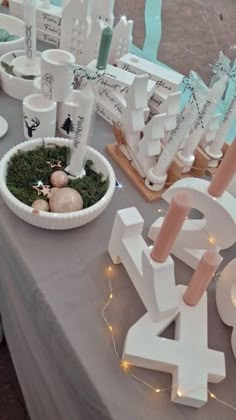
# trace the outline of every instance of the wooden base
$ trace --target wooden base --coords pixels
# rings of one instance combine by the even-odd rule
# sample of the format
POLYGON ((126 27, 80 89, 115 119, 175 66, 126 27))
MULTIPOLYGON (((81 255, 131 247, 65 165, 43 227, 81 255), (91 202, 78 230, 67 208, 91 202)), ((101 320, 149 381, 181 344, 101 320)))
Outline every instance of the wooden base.
POLYGON ((134 168, 131 163, 124 155, 119 149, 118 145, 114 144, 110 144, 106 146, 106 150, 115 162, 119 165, 122 170, 132 182, 139 191, 148 202, 152 202, 158 200, 162 195, 166 188, 161 191, 157 192, 149 190, 146 186, 144 180, 134 168))
POLYGON ((203 150, 198 149, 196 154, 196 158, 193 169, 187 173, 182 173, 184 166, 177 158, 174 160, 168 172, 168 176, 165 187, 160 191, 152 191, 145 186, 145 181, 134 168, 131 163, 124 155, 120 150, 117 144, 110 144, 106 146, 106 150, 115 162, 119 165, 122 170, 128 177, 132 182, 138 190, 148 202, 152 202, 156 201, 161 198, 163 193, 173 184, 178 180, 183 178, 190 177, 202 177, 204 174, 208 166, 209 158, 203 150))

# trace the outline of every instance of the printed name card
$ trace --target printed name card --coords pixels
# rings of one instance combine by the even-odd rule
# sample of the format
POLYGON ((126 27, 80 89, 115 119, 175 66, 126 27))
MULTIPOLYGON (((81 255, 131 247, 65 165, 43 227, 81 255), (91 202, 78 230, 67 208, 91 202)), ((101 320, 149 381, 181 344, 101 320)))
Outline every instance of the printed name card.
MULTIPOLYGON (((128 88, 134 83, 135 75, 125 71, 117 67, 111 66, 113 65, 108 65, 105 73, 102 77, 98 82, 103 87, 108 87, 116 93, 122 94, 124 97, 128 92, 128 88)), ((155 88, 155 83, 149 79, 147 89, 148 97, 152 96, 154 92, 155 88)), ((95 72, 97 71, 96 66, 96 60, 94 60, 86 66, 92 71, 95 72)))
POLYGON ((181 82, 184 76, 172 70, 170 70, 159 65, 129 53, 120 59, 117 64, 119 68, 125 70, 134 74, 145 74, 145 73, 149 75, 150 79, 156 82, 156 87, 157 91, 163 92, 167 95, 177 88, 177 87, 181 82))

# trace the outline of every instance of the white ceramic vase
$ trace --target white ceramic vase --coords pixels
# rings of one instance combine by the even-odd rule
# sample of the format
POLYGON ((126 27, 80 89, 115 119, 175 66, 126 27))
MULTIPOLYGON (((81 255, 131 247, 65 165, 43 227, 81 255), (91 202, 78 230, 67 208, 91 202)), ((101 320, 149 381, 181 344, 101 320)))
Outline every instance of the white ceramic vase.
POLYGON ((61 102, 66 101, 72 92, 72 85, 74 77, 73 68, 71 65, 75 63, 75 59, 74 55, 67 51, 57 49, 53 49, 44 51, 41 56, 41 93, 47 98, 57 102, 61 102))
POLYGON ((51 137, 55 136, 56 128, 57 104, 40 94, 31 94, 33 95, 26 96, 23 101, 23 123, 24 135, 26 139, 30 140, 34 138, 45 137, 51 137))

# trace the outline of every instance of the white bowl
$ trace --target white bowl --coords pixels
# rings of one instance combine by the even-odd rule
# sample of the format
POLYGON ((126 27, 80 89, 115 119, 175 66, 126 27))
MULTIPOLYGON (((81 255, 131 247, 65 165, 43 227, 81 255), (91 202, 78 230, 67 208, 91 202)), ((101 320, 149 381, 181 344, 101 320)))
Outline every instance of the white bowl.
MULTIPOLYGON (((25 55, 24 49, 23 50, 15 51, 3 55, 0 59, 0 66, 1 86, 3 91, 8 95, 19 100, 23 100, 25 96, 31 95, 31 94, 35 93, 34 80, 28 80, 18 77, 11 75, 5 71, 1 64, 1 62, 11 65, 14 58, 19 57, 25 55)), ((37 52, 37 56, 40 57, 41 53, 37 52)))
MULTIPOLYGON (((9 190, 6 184, 6 180, 8 165, 12 157, 20 150, 31 150, 43 144, 41 139, 36 139, 21 143, 8 151, 2 159, 0 165, 0 192, 3 199, 9 208, 19 217, 28 223, 38 227, 54 230, 63 230, 75 228, 86 224, 90 222, 100 215, 105 209, 109 203, 113 195, 115 188, 115 174, 110 164, 104 156, 94 149, 88 146, 87 147, 86 158, 92 160, 94 163, 94 168, 96 172, 100 172, 109 179, 109 184, 107 192, 102 198, 102 199, 92 206, 83 210, 69 213, 53 213, 41 212, 37 215, 33 214, 33 209, 19 201, 9 190)), ((52 144, 71 147, 71 140, 58 138, 51 138, 49 137, 44 139, 45 144, 52 144)))
POLYGON ((0 42, 0 56, 9 52, 17 50, 24 48, 24 22, 21 20, 12 16, 0 13, 0 28, 3 29, 7 30, 11 35, 15 35, 19 37, 19 39, 13 41, 7 42, 0 42))

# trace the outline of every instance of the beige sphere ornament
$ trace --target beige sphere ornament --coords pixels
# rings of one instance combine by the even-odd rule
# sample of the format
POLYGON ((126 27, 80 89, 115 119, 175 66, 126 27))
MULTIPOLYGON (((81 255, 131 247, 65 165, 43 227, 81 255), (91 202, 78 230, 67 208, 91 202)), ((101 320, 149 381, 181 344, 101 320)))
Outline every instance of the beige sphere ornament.
POLYGON ((50 178, 51 183, 53 187, 61 188, 66 186, 67 185, 69 181, 69 177, 68 176, 65 172, 61 171, 56 171, 54 172, 53 172, 50 178))
POLYGON ((48 212, 49 210, 49 206, 48 202, 42 199, 38 199, 33 202, 32 206, 33 210, 34 208, 33 213, 36 214, 40 211, 48 212))
POLYGON ((53 187, 53 189, 52 187, 50 191, 49 198, 51 198, 55 193, 55 192, 59 190, 59 188, 57 187, 53 187))
POLYGON ((65 188, 61 188, 53 194, 49 201, 49 205, 51 213, 52 212, 58 213, 75 212, 81 210, 83 207, 83 200, 81 196, 77 191, 72 188, 67 187, 65 188))

